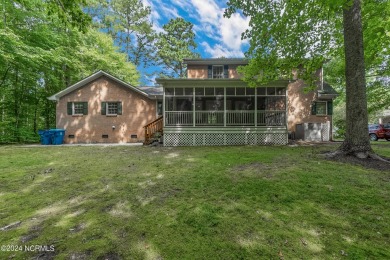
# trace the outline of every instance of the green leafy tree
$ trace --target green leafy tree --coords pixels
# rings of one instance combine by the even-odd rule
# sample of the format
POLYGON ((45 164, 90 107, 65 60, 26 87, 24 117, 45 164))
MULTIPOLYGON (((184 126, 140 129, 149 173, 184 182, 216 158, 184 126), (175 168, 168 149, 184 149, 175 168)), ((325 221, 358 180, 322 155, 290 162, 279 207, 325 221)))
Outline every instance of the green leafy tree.
POLYGON ((362 9, 360 0, 290 1, 282 1, 260 0, 255 2, 246 0, 230 0, 225 15, 229 17, 237 11, 241 10, 244 15, 251 17, 249 29, 243 33, 242 37, 250 40, 250 47, 247 55, 250 60, 249 65, 242 69, 246 81, 253 86, 276 79, 282 75, 289 75, 292 68, 303 66, 299 76, 311 84, 315 81, 314 71, 321 67, 326 59, 342 55, 345 59, 346 107, 346 137, 338 153, 352 154, 362 158, 369 156, 378 158, 372 151, 368 137, 367 122, 366 69, 373 70, 384 64, 384 59, 389 58, 389 47, 390 41, 388 36, 389 32, 388 22, 389 12, 389 1, 364 1, 362 9), (364 52, 370 57, 377 57, 374 62, 369 62, 366 68, 364 52), (363 31, 367 38, 366 45, 363 47, 363 31), (387 17, 381 22, 382 16, 387 17))
POLYGON ((112 36, 115 42, 120 46, 120 50, 127 54, 128 60, 137 66, 148 66, 153 63, 154 55, 154 43, 157 35, 153 29, 153 25, 150 21, 151 8, 143 5, 142 1, 138 0, 113 0, 109 1, 103 0, 96 0, 93 4, 93 8, 89 8, 89 11, 93 17, 95 17, 100 29, 102 29, 112 36))
POLYGON ((29 142, 38 140, 37 130, 43 128, 55 128, 55 103, 46 98, 98 70, 103 69, 133 84, 138 84, 139 75, 134 65, 126 61, 126 55, 120 53, 114 45, 111 37, 105 34, 90 28, 84 33, 72 27, 68 28, 61 19, 48 15, 48 4, 40 0, 32 0, 28 1, 4 1, 0 2, 1 17, 0 22, 0 143, 13 142, 29 142))
MULTIPOLYGON (((84 12, 82 8, 86 6, 87 2, 86 0, 47 0, 47 6, 46 10, 49 15, 57 16, 62 22, 66 24, 70 24, 72 27, 77 28, 81 31, 85 32, 90 25, 91 21, 91 17, 84 12)), ((23 3, 25 1, 18 0, 19 3, 23 3)))
POLYGON ((168 23, 163 26, 164 32, 160 32, 157 42, 157 56, 159 60, 159 64, 163 66, 165 69, 164 75, 170 77, 186 77, 186 67, 183 63, 183 58, 200 58, 199 54, 194 51, 197 46, 195 42, 195 35, 193 31, 193 24, 181 18, 177 18, 175 19, 171 19, 168 23))

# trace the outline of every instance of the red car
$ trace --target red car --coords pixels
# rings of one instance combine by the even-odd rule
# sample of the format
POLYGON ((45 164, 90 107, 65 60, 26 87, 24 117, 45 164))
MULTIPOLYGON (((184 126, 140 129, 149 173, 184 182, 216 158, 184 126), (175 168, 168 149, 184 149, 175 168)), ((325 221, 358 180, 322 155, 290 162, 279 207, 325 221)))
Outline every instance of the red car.
POLYGON ((369 127, 369 134, 370 140, 375 141, 376 141, 379 139, 385 139, 388 141, 390 141, 390 123, 386 124, 370 124, 369 127))

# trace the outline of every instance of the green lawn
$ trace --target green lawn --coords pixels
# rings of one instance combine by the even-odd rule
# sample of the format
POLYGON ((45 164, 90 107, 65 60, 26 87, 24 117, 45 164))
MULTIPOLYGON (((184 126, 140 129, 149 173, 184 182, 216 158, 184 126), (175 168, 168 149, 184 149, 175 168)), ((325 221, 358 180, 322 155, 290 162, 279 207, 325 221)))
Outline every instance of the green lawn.
MULTIPOLYGON (((335 145, 320 146, 280 147, 247 146, 235 147, 193 147, 179 148, 119 146, 111 147, 98 146, 92 147, 28 147, 6 146, 0 147, 0 228, 19 221, 20 225, 0 231, 0 245, 34 246, 39 245, 54 246, 54 252, 26 252, 24 248, 19 252, 0 251, 0 260, 11 256, 18 259, 40 256, 46 259, 139 259, 326 259, 332 258, 365 259, 390 259, 390 171, 377 171, 359 166, 323 160, 319 153, 336 148, 335 145)), ((390 142, 376 142, 373 147, 379 154, 390 157, 390 142)))

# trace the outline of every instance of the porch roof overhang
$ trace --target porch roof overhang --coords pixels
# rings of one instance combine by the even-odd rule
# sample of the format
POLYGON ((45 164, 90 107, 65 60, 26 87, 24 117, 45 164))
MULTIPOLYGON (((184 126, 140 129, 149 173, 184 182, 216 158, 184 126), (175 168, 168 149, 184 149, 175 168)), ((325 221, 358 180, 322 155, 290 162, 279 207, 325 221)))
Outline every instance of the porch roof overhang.
POLYGON ((326 82, 323 82, 322 87, 321 89, 317 91, 318 99, 322 100, 326 100, 335 99, 339 94, 331 85, 326 82))
POLYGON ((318 92, 318 99, 321 100, 329 100, 334 99, 339 95, 337 94, 333 94, 323 93, 319 91, 318 92))
MULTIPOLYGON (((192 78, 188 79, 188 78, 175 79, 157 78, 156 81, 157 83, 162 85, 163 88, 172 87, 227 87, 225 86, 232 87, 248 87, 247 83, 240 79, 204 79, 192 78)), ((277 80, 269 83, 265 85, 257 86, 260 87, 270 87, 274 86, 279 87, 286 87, 292 81, 286 80, 277 80)))

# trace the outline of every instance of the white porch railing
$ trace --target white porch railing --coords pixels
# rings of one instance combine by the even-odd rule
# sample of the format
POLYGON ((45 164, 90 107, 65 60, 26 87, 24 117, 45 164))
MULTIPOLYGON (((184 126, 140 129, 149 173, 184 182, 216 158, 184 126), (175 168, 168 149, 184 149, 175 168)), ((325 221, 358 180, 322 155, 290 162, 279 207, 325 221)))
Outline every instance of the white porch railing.
POLYGON ((227 110, 226 113, 226 125, 230 126, 235 125, 255 125, 254 119, 255 111, 241 110, 227 110))
POLYGON ((260 126, 282 126, 286 125, 286 111, 257 111, 257 125, 260 126))
POLYGON ((222 111, 196 111, 195 116, 196 119, 195 124, 198 125, 208 125, 223 126, 224 124, 224 112, 222 111))
POLYGON ((191 111, 165 111, 165 117, 164 115, 165 121, 165 125, 168 126, 185 125, 183 126, 189 125, 193 126, 193 112, 191 111))
POLYGON ((224 116, 224 111, 195 111, 195 113, 192 111, 165 111, 165 115, 164 117, 166 126, 192 126, 195 124, 195 126, 223 126, 226 124, 226 126, 286 126, 286 111, 270 111, 258 110, 256 114, 254 110, 251 111, 245 110, 226 110, 226 122, 224 116), (257 113, 257 124, 255 124, 255 116, 257 113), (195 116, 195 123, 194 121, 194 115, 195 116))

